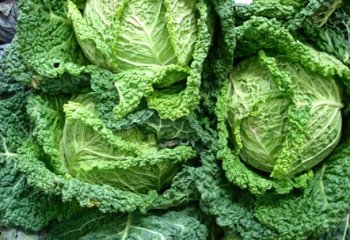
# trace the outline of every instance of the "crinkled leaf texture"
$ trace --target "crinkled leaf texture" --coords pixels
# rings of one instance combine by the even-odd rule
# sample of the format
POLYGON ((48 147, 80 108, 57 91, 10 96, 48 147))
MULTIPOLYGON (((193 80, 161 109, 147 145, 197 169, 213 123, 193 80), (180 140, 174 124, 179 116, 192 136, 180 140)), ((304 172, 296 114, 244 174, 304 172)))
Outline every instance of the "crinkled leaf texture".
POLYGON ((203 156, 203 166, 198 173, 198 178, 197 185, 201 195, 201 207, 204 212, 216 216, 218 225, 237 233, 244 239, 306 239, 311 236, 316 236, 333 228, 341 221, 350 210, 349 203, 350 182, 349 177, 350 172, 349 143, 347 140, 339 147, 337 151, 318 168, 313 179, 309 183, 303 192, 293 191, 289 194, 285 195, 278 195, 270 193, 255 196, 241 190, 227 183, 223 174, 219 167, 215 161, 215 156, 208 154, 203 156))
POLYGON ((53 205, 49 210, 47 206, 50 202, 57 199, 51 199, 44 195, 39 189, 29 186, 25 175, 21 174, 15 167, 15 161, 13 160, 17 155, 16 150, 28 136, 29 132, 27 118, 20 112, 25 110, 25 101, 27 94, 20 90, 20 92, 5 99, 0 100, 1 119, 0 136, 1 140, 0 167, 0 175, 1 179, 0 186, 0 226, 20 226, 29 229, 37 230, 43 227, 54 215, 59 214, 53 205), (13 112, 13 109, 18 109, 17 112, 13 112), (36 202, 38 204, 32 204, 36 202))
POLYGON ((98 184, 107 184, 125 190, 137 193, 145 193, 151 189, 160 191, 171 182, 172 178, 180 168, 180 164, 194 158, 197 154, 190 146, 175 146, 171 148, 157 149, 157 136, 151 133, 147 133, 138 128, 122 129, 116 132, 111 131, 95 113, 95 105, 91 97, 81 95, 66 103, 62 109, 62 100, 58 98, 45 99, 40 97, 30 99, 28 111, 38 126, 33 131, 44 147, 44 151, 52 158, 54 168, 61 174, 67 174, 87 182, 98 184))
MULTIPOLYGON (((236 51, 240 54, 249 55, 257 51, 266 50, 270 53, 277 54, 282 54, 292 62, 299 64, 309 71, 313 72, 325 78, 340 78, 346 89, 349 87, 350 71, 344 64, 335 58, 329 55, 315 50, 293 39, 288 30, 284 28, 275 20, 269 20, 265 18, 257 17, 248 21, 237 29, 237 47, 236 51), (257 42, 257 39, 263 39, 257 42)), ((236 150, 231 149, 228 142, 229 138, 228 129, 226 122, 228 118, 226 111, 228 102, 228 85, 226 84, 222 90, 221 96, 217 103, 218 130, 219 132, 219 144, 218 159, 223 160, 223 167, 229 180, 241 188, 248 189, 253 193, 258 194, 271 190, 282 194, 287 193, 294 188, 305 188, 309 179, 313 177, 311 172, 292 178, 280 179, 273 179, 269 176, 265 176, 247 167, 236 154, 236 150)), ((280 166, 273 171, 281 173, 287 169, 293 158, 286 150, 284 160, 279 162, 280 166)), ((298 118, 294 117, 293 120, 297 126, 302 126, 303 118, 298 118)), ((283 75, 279 75, 284 79, 283 75)))
POLYGON ((86 239, 84 240, 93 239, 135 239, 156 240, 167 239, 178 240, 182 239, 195 240, 203 240, 207 239, 208 233, 207 227, 201 223, 196 209, 189 208, 178 212, 174 211, 170 211, 164 214, 153 214, 142 215, 137 212, 126 214, 113 215, 109 214, 102 215, 95 211, 86 212, 78 217, 69 221, 56 224, 50 230, 50 235, 49 239, 55 240, 62 239, 86 239))
MULTIPOLYGON (((104 39, 95 31, 90 31, 80 13, 76 5, 71 2, 57 1, 52 0, 43 2, 36 0, 20 1, 21 17, 18 24, 18 48, 25 62, 35 73, 35 87, 47 89, 49 91, 56 92, 57 81, 67 81, 74 86, 79 86, 89 80, 86 75, 91 76, 92 86, 113 83, 113 87, 109 90, 118 97, 115 103, 115 116, 119 119, 125 116, 136 108, 140 103, 142 98, 146 99, 150 108, 157 110, 162 118, 174 120, 187 115, 196 108, 199 102, 199 90, 203 65, 211 42, 211 36, 213 23, 209 5, 202 0, 195 3, 191 1, 168 1, 158 6, 157 12, 163 16, 153 19, 155 16, 151 15, 144 19, 124 18, 116 26, 121 33, 119 41, 110 49, 105 46, 112 39, 109 32, 104 39), (91 65, 84 55, 75 36, 76 34, 80 43, 85 41, 89 44, 100 49, 93 54, 109 56, 109 51, 116 51, 118 56, 121 51, 134 62, 143 61, 147 63, 147 59, 138 59, 140 55, 133 49, 131 53, 124 53, 128 48, 122 44, 127 45, 135 41, 139 44, 140 51, 145 48, 153 56, 157 48, 153 49, 158 44, 166 46, 170 45, 172 50, 165 48, 164 58, 168 59, 168 52, 175 56, 169 57, 171 61, 165 60, 166 64, 153 65, 154 64, 131 67, 127 66, 116 73, 91 65), (136 24, 141 33, 145 31, 143 27, 151 25, 153 20, 163 26, 166 19, 169 39, 161 37, 161 33, 155 27, 149 39, 145 39, 145 34, 139 34, 140 39, 131 39, 135 36, 128 31, 127 24, 136 24), (162 91, 178 81, 180 86, 170 91, 162 91), (185 26, 180 19, 188 19, 185 26), (74 33, 72 22, 75 30, 78 34, 74 33), (182 11, 183 7, 187 11, 182 11), (163 44, 163 40, 168 42, 163 44), (147 44, 143 43, 147 40, 147 44)), ((120 2, 121 6, 120 14, 125 17, 122 13, 125 6, 125 11, 136 11, 132 6, 140 3, 130 1, 130 5, 120 2)), ((104 14, 110 15, 111 8, 103 7, 108 2, 103 2, 99 11, 104 14)), ((93 26, 105 33, 114 24, 110 23, 105 26, 93 26)), ((94 89, 98 94, 107 94, 96 88, 94 89)), ((145 9, 149 4, 141 4, 145 9)))
POLYGON ((235 149, 243 161, 256 169, 270 173, 272 177, 277 179, 293 177, 310 169, 321 161, 333 151, 340 139, 342 127, 342 117, 341 110, 343 106, 341 98, 341 91, 333 77, 321 77, 317 74, 305 69, 302 65, 293 63, 289 59, 282 56, 267 56, 262 50, 257 57, 251 57, 242 61, 230 71, 229 82, 227 112, 227 120, 231 128, 229 132, 234 142, 235 149))
POLYGON ((18 37, 15 37, 10 45, 4 50, 3 59, 3 71, 19 83, 26 86, 36 89, 38 89, 43 92, 51 94, 55 94, 80 93, 88 91, 90 87, 90 75, 86 74, 82 74, 78 76, 74 76, 67 74, 63 74, 59 76, 55 77, 45 77, 37 74, 37 72, 29 65, 25 63, 24 56, 20 53, 19 42, 18 37))
POLYGON ((253 16, 259 16, 269 18, 275 18, 282 22, 286 22, 293 19, 297 13, 299 13, 307 4, 307 0, 303 1, 299 1, 291 0, 293 1, 273 0, 257 0, 246 6, 235 6, 235 10, 233 13, 236 20, 238 24, 242 22, 247 20, 253 16))
POLYGON ((65 202, 77 201, 81 207, 96 207, 103 212, 128 212, 136 210, 145 211, 152 209, 164 209, 175 206, 183 205, 193 201, 197 194, 194 183, 195 168, 191 166, 191 161, 186 164, 181 164, 196 156, 196 148, 201 148, 197 143, 208 139, 201 123, 194 114, 176 122, 162 120, 152 111, 141 110, 133 115, 118 122, 100 118, 81 103, 72 101, 65 105, 66 116, 63 116, 63 109, 62 104, 68 100, 64 97, 42 96, 32 96, 28 103, 28 112, 34 125, 33 134, 35 141, 32 145, 40 145, 41 154, 33 154, 30 148, 22 147, 21 154, 17 157, 16 168, 27 176, 28 183, 46 193, 60 198, 65 202), (158 146, 139 145, 124 136, 115 135, 112 131, 128 130, 138 128, 160 137, 158 146), (67 151, 62 151, 62 144, 68 140, 61 137, 69 137, 68 152, 77 156, 75 164, 81 167, 78 172, 82 172, 86 177, 70 172, 64 155, 67 151), (110 150, 120 155, 125 160, 108 162, 103 159, 110 150), (84 165, 84 160, 90 160, 101 155, 103 161, 92 161, 84 165), (176 168, 171 170, 170 176, 165 170, 175 163, 176 168), (71 125, 66 130, 66 135, 62 132, 66 121, 71 125), (96 146, 110 149, 102 153, 96 146), (94 136, 86 142, 88 136, 94 136), (122 154, 118 153, 118 149, 122 150, 122 154), (81 132, 75 129, 81 127, 81 132), (118 172, 125 172, 118 176, 118 172), (94 141, 99 145, 94 146, 94 141), (185 137, 191 137, 185 141, 185 137), (111 177, 106 177, 109 173, 111 177))
POLYGON ((350 21, 350 14, 346 12, 345 8, 341 8, 337 10, 330 16, 325 24, 321 26, 316 26, 312 20, 307 23, 304 32, 308 38, 304 40, 313 43, 319 49, 333 55, 346 64, 350 66, 350 27, 349 29, 350 21))
MULTIPOLYGON (((138 209, 143 212, 152 209, 166 209, 170 207, 184 205, 195 200, 197 196, 194 182, 195 178, 195 168, 189 165, 182 166, 180 170, 159 194, 155 190, 144 193, 138 193, 122 190, 114 187, 86 183, 77 179, 59 174, 53 170, 61 171, 57 159, 60 155, 58 127, 64 118, 62 104, 67 102, 71 95, 62 95, 58 97, 43 95, 43 99, 52 99, 52 102, 39 101, 41 105, 35 106, 34 102, 40 98, 32 93, 24 92, 25 87, 18 84, 15 79, 26 79, 25 75, 20 75, 19 69, 9 69, 9 62, 1 62, 0 80, 1 134, 1 168, 0 173, 2 177, 0 194, 4 200, 0 204, 1 225, 16 226, 36 231, 42 228, 53 219, 65 219, 84 208, 96 208, 103 212, 130 212, 138 209), (33 107, 28 115, 26 109, 31 106, 33 107), (14 80, 5 70, 15 75, 14 80), (27 105, 30 98, 31 105, 27 105), (31 122, 31 117, 35 122, 31 122)), ((164 139, 160 144, 165 153, 179 144, 179 149, 187 149, 184 153, 190 153, 185 157, 194 156, 195 152, 193 148, 198 139, 206 139, 205 132, 196 116, 193 114, 175 123, 167 120, 160 119, 155 111, 144 109, 117 122, 114 119, 108 123, 108 114, 103 121, 116 131, 135 127, 145 128, 164 139)), ((17 55, 6 54, 4 59, 14 61, 22 58, 17 55)), ((95 123, 106 124, 99 119, 94 118, 95 123)), ((175 160, 185 155, 173 155, 175 160)), ((103 115, 103 104, 101 104, 100 115, 103 115)), ((150 160, 155 162, 159 160, 150 156, 150 160)), ((9 52, 17 49, 11 47, 9 52)), ((79 116, 77 112, 73 114, 79 116)))
MULTIPOLYGON (((313 239, 322 233, 329 231, 336 226, 349 213, 350 191, 350 161, 349 157, 350 145, 349 138, 345 137, 332 155, 321 163, 322 164, 314 168, 314 177, 304 184, 304 190, 291 189, 289 194, 282 195, 265 189, 270 189, 273 184, 262 181, 260 177, 250 179, 251 175, 242 176, 241 181, 235 182, 236 186, 227 180, 227 173, 223 171, 221 162, 217 161, 216 147, 226 146, 228 136, 226 125, 218 125, 219 137, 218 142, 211 148, 215 151, 201 152, 201 157, 203 166, 198 169, 196 185, 201 195, 200 204, 202 210, 209 215, 215 216, 217 224, 225 229, 225 239, 267 239, 313 239), (247 182, 256 184, 250 186, 247 182), (241 188, 249 188, 249 191, 241 188)), ((242 45, 244 38, 238 38, 238 42, 243 48, 239 48, 240 54, 249 50, 248 56, 261 49, 284 44, 291 48, 290 52, 297 51, 293 44, 285 38, 274 37, 269 40, 269 36, 274 35, 263 30, 273 29, 274 33, 280 33, 281 29, 272 28, 271 22, 265 19, 258 24, 253 24, 249 27, 251 31, 250 40, 246 41, 247 45, 242 45), (264 46, 258 50, 260 43, 264 46)), ((225 48, 221 48, 222 54, 217 54, 216 62, 221 64, 222 71, 218 72, 217 81, 225 82, 232 63, 225 56, 225 48)), ((220 17, 222 26, 232 21, 229 13, 231 1, 221 2, 214 1, 218 15, 226 17, 220 17)), ((329 65, 333 67, 319 68, 315 65, 314 69, 323 74, 325 69, 327 68, 336 75, 341 76, 346 82, 348 78, 343 65, 329 65)), ((240 162, 236 156, 233 163, 230 167, 236 166, 236 171, 232 172, 237 176, 246 170, 239 168, 240 162)), ((234 43, 234 38, 228 34, 223 34, 221 38, 221 43, 234 43)), ((303 55, 299 50, 295 57, 296 61, 300 55, 306 57, 301 58, 312 62, 313 57, 303 55)), ((222 152, 221 157, 234 156, 231 152, 222 152)), ((218 120, 224 122, 226 118, 222 115, 218 115, 218 120)), ((225 104, 225 101, 219 101, 218 105, 225 104)), ((222 33, 229 30, 222 28, 222 33)), ((237 34, 242 36, 239 28, 237 34)), ((235 28, 232 24, 231 31, 235 28)), ((318 55, 313 55, 316 60, 318 55)), ((344 81, 345 86, 349 85, 344 81)))
POLYGON ((233 13, 237 23, 239 25, 253 17, 262 17, 270 19, 277 19, 281 24, 292 32, 296 34, 297 30, 304 28, 306 23, 311 20, 314 26, 322 26, 333 12, 342 4, 342 0, 300 0, 302 1, 290 0, 286 1, 282 0, 257 0, 246 6, 236 6, 233 13))
MULTIPOLYGON (((15 37, 10 45, 5 48, 1 59, 1 69, 3 73, 7 75, 7 77, 8 77, 14 81, 23 85, 31 85, 32 78, 33 80, 34 78, 34 74, 25 64, 23 58, 19 52, 17 38, 15 37)), ((12 84, 12 86, 19 86, 19 84, 12 84)))
POLYGON ((78 11, 77 6, 68 0, 68 16, 72 21, 75 32, 80 45, 88 59, 98 66, 110 69, 114 72, 117 72, 135 68, 178 63, 182 65, 187 65, 192 57, 194 45, 197 39, 198 29, 196 11, 196 1, 193 0, 189 1, 151 1, 143 2, 132 0, 128 1, 112 0, 99 1, 97 0, 87 1, 83 15, 78 11))
POLYGON ((316 239, 318 240, 345 240, 350 238, 350 214, 348 214, 335 228, 328 232, 321 235, 316 239))
POLYGON ((144 97, 148 104, 149 108, 157 110, 162 118, 174 120, 187 115, 198 105, 199 99, 199 91, 202 68, 204 60, 207 54, 210 43, 211 35, 211 19, 210 12, 207 5, 201 0, 195 5, 199 14, 198 25, 198 35, 197 40, 194 45, 193 58, 189 66, 180 64, 158 65, 146 67, 141 67, 124 71, 113 76, 110 79, 99 76, 92 79, 92 84, 93 88, 97 93, 102 95, 107 93, 95 87, 108 84, 112 86, 106 91, 117 92, 119 97, 114 110, 117 118, 121 118, 134 109, 139 105, 142 98, 144 97), (178 82, 175 86, 168 86, 178 82))
POLYGON ((53 78, 61 76, 66 73, 75 76, 80 75, 84 68, 84 66, 87 62, 75 38, 71 24, 66 15, 65 1, 59 0, 55 0, 42 2, 37 0, 31 1, 19 1, 19 7, 21 14, 17 24, 17 30, 18 46, 19 50, 22 55, 26 65, 32 69, 41 77, 53 78))
MULTIPOLYGON (((44 193, 41 189, 33 186, 28 183, 27 176, 19 171, 17 167, 18 158, 21 154, 19 149, 24 145, 30 146, 31 131, 30 126, 26 112, 26 102, 30 93, 17 83, 8 75, 3 71, 5 66, 4 62, 0 62, 0 154, 0 226, 6 226, 19 227, 33 231, 38 231, 48 224, 50 220, 58 218, 64 219, 78 210, 78 205, 74 202, 64 205, 57 196, 44 193)), ((32 146, 28 155, 31 155, 37 151, 36 147, 32 146)))
MULTIPOLYGON (((14 169, 26 176, 28 185, 47 195, 51 196, 64 202, 71 203, 79 202, 80 207, 97 208, 102 212, 129 212, 139 210, 143 212, 149 209, 155 208, 164 209, 171 207, 185 204, 194 200, 195 196, 195 190, 193 186, 193 174, 195 169, 190 167, 186 167, 173 178, 171 188, 167 189, 161 194, 157 194, 156 191, 150 191, 146 194, 130 192, 106 185, 99 185, 86 183, 74 178, 68 179, 60 175, 55 174, 40 160, 45 158, 36 155, 29 146, 35 146, 36 142, 29 142, 27 146, 22 147, 20 154, 14 159, 15 167, 14 169)), ((41 151, 39 147, 37 150, 41 151)))

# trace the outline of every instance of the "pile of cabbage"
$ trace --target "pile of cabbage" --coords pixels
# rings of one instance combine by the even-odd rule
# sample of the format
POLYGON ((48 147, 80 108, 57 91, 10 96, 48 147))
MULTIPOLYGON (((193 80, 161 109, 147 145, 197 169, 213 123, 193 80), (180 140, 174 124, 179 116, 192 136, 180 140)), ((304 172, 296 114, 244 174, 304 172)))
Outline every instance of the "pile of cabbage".
MULTIPOLYGON (((17 5, 10 1, 4 1, 14 7, 3 16, 0 7, 0 22, 14 22, 19 12, 15 35, 11 43, 6 46, 0 60, 0 225, 4 239, 13 239, 15 235, 31 238, 66 239, 330 239, 349 238, 350 186, 350 144, 348 124, 350 84, 350 5, 344 0, 263 1, 203 0, 124 1, 118 0, 18 0, 17 5)), ((11 39, 14 33, 13 25, 5 36, 11 39)))

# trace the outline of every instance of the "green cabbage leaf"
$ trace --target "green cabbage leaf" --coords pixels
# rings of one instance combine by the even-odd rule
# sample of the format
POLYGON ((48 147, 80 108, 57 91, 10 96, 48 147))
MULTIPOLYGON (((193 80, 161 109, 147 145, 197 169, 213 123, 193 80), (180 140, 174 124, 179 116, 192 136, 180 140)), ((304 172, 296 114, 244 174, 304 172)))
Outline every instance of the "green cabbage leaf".
POLYGON ((126 214, 102 214, 95 211, 87 211, 82 215, 73 218, 69 221, 57 223, 50 228, 50 232, 49 239, 86 239, 145 239, 153 240, 170 239, 174 240, 187 239, 201 240, 207 238, 208 234, 207 227, 201 221, 200 215, 197 209, 192 208, 188 208, 181 211, 170 211, 166 213, 150 213, 146 215, 142 215, 138 212, 126 214))
MULTIPOLYGON (((293 164, 298 165, 298 155, 308 139, 313 139, 303 130, 311 127, 304 127, 313 122, 312 112, 309 108, 310 104, 305 105, 304 110, 293 107, 287 111, 288 118, 293 124, 288 127, 288 135, 285 141, 287 145, 281 151, 272 174, 276 178, 271 178, 246 166, 239 157, 237 153, 244 143, 240 136, 239 124, 234 125, 233 131, 236 135, 236 149, 230 149, 229 138, 229 132, 227 122, 234 118, 227 111, 230 103, 228 91, 228 84, 224 84, 223 90, 217 104, 217 110, 219 137, 219 145, 218 158, 223 160, 223 168, 228 179, 240 187, 249 189, 252 193, 263 193, 271 189, 281 193, 286 193, 293 189, 306 187, 308 181, 312 176, 312 172, 307 172, 299 176, 290 176, 288 172, 293 170, 293 164), (292 147, 299 148, 292 151, 292 147)), ((236 55, 241 56, 248 56, 256 52, 263 50, 271 54, 280 54, 294 64, 299 64, 309 71, 325 78, 340 78, 346 91, 349 85, 350 70, 342 62, 333 57, 322 52, 318 52, 296 40, 289 34, 288 30, 284 28, 275 20, 269 20, 265 18, 256 17, 248 21, 243 25, 237 28, 237 41, 236 55), (255 39, 259 36, 264 40, 257 43, 255 39)), ((277 61, 261 52, 260 59, 270 72, 278 87, 278 92, 287 96, 292 93, 287 80, 294 76, 277 68, 277 61)), ((339 91, 336 86, 332 83, 335 87, 334 96, 338 106, 335 110, 337 124, 330 124, 335 128, 330 137, 329 143, 333 142, 333 147, 339 139, 340 123, 341 119, 339 110, 341 106, 339 91)), ((249 105, 245 106, 241 102, 235 111, 238 115, 236 120, 242 119, 239 114, 244 113, 249 105)), ((253 117, 263 114, 265 110, 252 107, 253 117)), ((268 102, 262 95, 253 97, 254 101, 268 102)), ((281 110, 285 103, 279 102, 283 105, 274 107, 281 110)), ((297 70, 297 75, 302 77, 301 70, 297 70)), ((239 72, 236 77, 245 79, 239 72)), ((283 129, 277 130, 277 124, 276 129, 270 132, 283 131, 283 129)), ((304 170, 310 169, 310 166, 300 168, 304 170)), ((247 78, 255 75, 247 73, 247 78)), ((250 139, 245 132, 244 138, 250 139)), ((254 149, 252 156, 257 157, 254 149)), ((240 94, 244 96, 244 87, 240 94)), ((248 120, 252 125, 255 120, 248 120)), ((295 92, 301 92, 297 87, 295 92)), ((273 143, 279 149, 279 144, 273 143)), ((333 148, 329 147, 328 154, 333 148)), ((293 102, 300 102, 301 98, 293 102)), ((327 87, 327 91, 333 88, 327 87)), ((305 158, 309 158, 305 152, 305 158)), ((276 99, 281 98, 276 95, 276 99)), ((299 166, 304 166, 302 162, 299 166)), ((248 145, 250 140, 247 140, 248 145)))
MULTIPOLYGON (((321 77, 332 76, 348 92, 349 70, 341 61, 327 54, 318 52, 297 40, 277 20, 257 17, 247 21, 243 25, 235 26, 231 23, 235 21, 232 9, 232 1, 214 1, 215 9, 220 17, 220 38, 218 42, 221 48, 217 47, 215 55, 210 55, 210 60, 219 71, 213 70, 212 75, 208 74, 209 78, 215 75, 223 92, 209 97, 218 100, 216 105, 218 141, 213 143, 212 150, 200 154, 202 161, 202 167, 198 168, 196 185, 200 193, 200 206, 203 212, 215 217, 216 223, 225 230, 225 239, 315 239, 322 234, 335 234, 330 230, 338 228, 340 222, 345 219, 350 210, 349 200, 350 184, 349 174, 350 169, 348 129, 345 125, 342 130, 343 136, 334 151, 329 156, 316 166, 312 168, 313 174, 304 179, 293 178, 289 181, 275 180, 249 166, 239 158, 229 137, 229 125, 227 121, 228 77, 233 65, 233 60, 241 61, 259 53, 268 57, 282 55, 295 64, 301 64, 304 68, 316 73, 321 77), (236 31, 237 41, 232 33, 236 31)), ((346 236, 346 230, 330 236, 346 236)))
POLYGON ((321 50, 333 55, 346 64, 346 65, 350 66, 350 31, 349 26, 350 22, 350 13, 346 11, 344 2, 344 6, 335 11, 327 20, 325 23, 320 26, 315 25, 313 18, 309 21, 304 30, 304 34, 306 35, 309 42, 314 44, 315 47, 321 50))
POLYGON ((89 1, 85 4, 76 4, 71 1, 47 1, 43 4, 37 0, 31 1, 20 1, 21 17, 18 23, 18 49, 25 63, 35 74, 33 87, 41 89, 47 89, 55 92, 56 81, 67 82, 74 86, 72 90, 89 82, 94 85, 112 81, 114 87, 110 90, 117 98, 114 111, 116 119, 121 119, 137 108, 144 98, 148 102, 149 108, 157 110, 162 118, 174 120, 187 115, 199 105, 199 90, 203 65, 211 42, 213 19, 209 5, 204 0, 194 1, 153 1, 146 4, 139 1, 89 1))

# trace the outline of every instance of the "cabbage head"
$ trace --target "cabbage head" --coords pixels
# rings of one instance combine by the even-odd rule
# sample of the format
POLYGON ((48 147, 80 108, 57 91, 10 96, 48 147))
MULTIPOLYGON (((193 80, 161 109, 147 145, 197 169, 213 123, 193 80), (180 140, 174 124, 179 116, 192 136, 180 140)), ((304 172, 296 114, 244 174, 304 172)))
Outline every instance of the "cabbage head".
POLYGON ((136 192, 146 192, 150 190, 162 191, 164 186, 168 186, 176 173, 180 170, 180 163, 191 158, 195 155, 192 149, 189 147, 180 146, 176 149, 158 149, 157 136, 153 133, 147 133, 138 128, 131 128, 114 132, 105 127, 101 120, 94 117, 95 104, 87 97, 83 95, 64 105, 64 110, 67 116, 62 132, 62 139, 60 143, 61 161, 70 175, 86 182, 97 184, 106 184, 117 187, 120 189, 136 192), (174 153, 180 154, 174 157, 174 153), (182 155, 179 151, 184 150, 182 155), (91 120, 95 121, 93 126, 91 120))
POLYGON ((236 59, 240 59, 238 64, 229 63, 228 73, 220 78, 222 82, 221 92, 216 105, 216 115, 218 119, 218 148, 217 159, 222 161, 222 167, 228 180, 243 189, 247 189, 254 194, 264 194, 267 190, 280 194, 286 194, 296 188, 305 189, 309 182, 320 167, 319 163, 330 155, 341 140, 342 122, 342 108, 346 98, 342 98, 343 88, 348 89, 349 70, 342 62, 332 56, 317 50, 297 40, 276 20, 271 20, 261 17, 254 17, 237 28, 237 46, 235 50, 236 59), (257 42, 256 38, 265 40, 257 42))
MULTIPOLYGON (((350 78, 350 69, 338 59, 324 52, 319 51, 296 39, 284 25, 276 19, 253 16, 242 24, 232 24, 231 19, 226 14, 232 1, 214 1, 220 6, 221 28, 221 43, 216 61, 222 64, 220 70, 215 72, 215 78, 221 85, 221 93, 217 95, 216 109, 218 140, 218 151, 209 152, 202 157, 202 165, 198 171, 198 186, 201 208, 205 213, 215 217, 217 224, 226 230, 227 238, 257 239, 316 239, 319 234, 335 227, 350 211, 350 160, 349 156, 350 148, 347 110, 341 112, 342 103, 347 109, 350 78), (342 136, 339 141, 339 129, 342 128, 342 136), (333 151, 329 156, 322 160, 328 152, 333 151), (233 31, 237 35, 229 35, 233 31), (332 151, 338 141, 337 147, 332 151)), ((332 235, 329 239, 334 239, 337 235, 332 235)), ((307 6, 308 14, 310 7, 313 3, 307 6)), ((231 15, 236 14, 231 9, 231 15)), ((260 10, 267 10, 261 6, 260 10)))
MULTIPOLYGON (((171 136, 171 127, 177 128, 177 123, 170 124, 170 127, 161 125, 170 123, 164 122, 156 122, 156 118, 151 116, 150 112, 145 111, 130 117, 131 123, 125 120, 116 127, 110 127, 98 114, 93 98, 86 93, 69 99, 63 97, 35 96, 30 98, 28 110, 35 125, 34 135, 48 157, 47 163, 54 172, 69 179, 74 178, 86 183, 103 186, 108 185, 120 190, 136 193, 145 193, 152 191, 160 192, 169 187, 174 177, 181 169, 181 164, 196 157, 196 151, 190 146, 180 143, 181 131, 188 131, 193 132, 186 123, 182 122, 183 129, 177 129, 178 136, 171 136), (154 124, 154 128, 158 128, 158 134, 145 126, 137 126, 138 118, 145 119, 149 125, 154 124)), ((112 124, 117 124, 114 120, 112 124)))
POLYGON ((192 0, 188 1, 158 1, 154 0, 148 1, 139 1, 133 0, 129 1, 117 0, 91 0, 86 2, 83 17, 80 13, 77 7, 71 2, 69 2, 69 14, 72 20, 77 39, 83 51, 88 59, 94 64, 111 70, 115 72, 142 67, 148 67, 158 65, 180 64, 187 65, 191 59, 198 32, 197 20, 195 8, 196 1, 192 0))
POLYGON ((119 120, 126 116, 140 106, 142 101, 146 101, 148 108, 156 110, 162 119, 176 120, 188 115, 198 106, 200 99, 200 88, 204 61, 207 57, 213 36, 215 18, 213 14, 211 5, 205 0, 166 0, 162 1, 110 0, 48 1, 43 4, 41 0, 21 1, 21 17, 18 22, 16 43, 14 47, 18 50, 23 62, 33 73, 23 81, 26 85, 50 93, 66 93, 78 94, 82 88, 89 88, 102 98, 113 99, 114 105, 113 111, 115 119, 119 120))
POLYGON ((342 120, 341 109, 343 105, 341 101, 341 92, 334 78, 320 76, 297 63, 292 62, 284 56, 267 57, 265 54, 261 53, 260 57, 252 57, 241 62, 230 72, 229 79, 228 121, 231 127, 231 135, 237 151, 244 162, 259 170, 271 173, 272 177, 279 178, 286 178, 294 176, 312 168, 330 154, 337 145, 341 137, 342 120))

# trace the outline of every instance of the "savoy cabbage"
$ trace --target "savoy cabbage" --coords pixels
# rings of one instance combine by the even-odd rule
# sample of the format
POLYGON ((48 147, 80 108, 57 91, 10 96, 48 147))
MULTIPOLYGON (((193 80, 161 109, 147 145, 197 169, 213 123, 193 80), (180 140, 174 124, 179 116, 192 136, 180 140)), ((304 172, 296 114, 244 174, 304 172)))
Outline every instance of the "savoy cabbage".
MULTIPOLYGON (((136 109, 143 98, 147 101, 149 108, 157 110, 163 118, 174 120, 189 114, 191 110, 195 109, 199 101, 199 89, 204 61, 210 46, 214 19, 211 15, 210 5, 203 0, 197 1, 150 1, 146 4, 141 1, 123 1, 119 0, 89 1, 83 5, 77 5, 70 1, 48 1, 44 4, 37 0, 31 1, 19 1, 21 16, 18 23, 18 45, 24 61, 34 72, 36 77, 35 87, 41 89, 50 84, 59 84, 53 79, 65 77, 67 75, 79 77, 71 81, 75 86, 80 85, 82 75, 87 75, 92 83, 101 84, 112 81, 114 86, 110 93, 117 97, 114 109, 115 117, 119 119, 136 109)), ((102 94, 109 94, 106 92, 96 92, 102 94)), ((27 84, 33 85, 33 81, 27 84)))
POLYGON ((233 0, 165 0, 161 1, 111 0, 18 0, 19 16, 16 35, 11 44, 6 47, 0 60, 0 227, 7 228, 0 237, 16 239, 195 239, 345 239, 349 236, 350 188, 350 145, 348 120, 350 87, 349 52, 349 0, 256 0, 247 5, 233 0))
MULTIPOLYGON (((215 216, 217 224, 225 229, 225 239, 314 239, 320 234, 335 228, 340 221, 350 212, 349 197, 350 190, 349 143, 347 121, 347 111, 341 110, 345 124, 341 127, 342 135, 334 151, 319 163, 301 175, 274 178, 244 162, 235 147, 244 147, 245 142, 241 140, 241 145, 236 145, 231 133, 230 116, 227 111, 232 95, 228 93, 230 81, 249 80, 243 90, 233 97, 249 97, 246 93, 255 91, 260 88, 249 88, 250 83, 252 87, 255 79, 262 81, 268 80, 282 85, 276 90, 281 93, 286 89, 278 79, 286 81, 293 76, 293 70, 286 71, 286 66, 299 65, 298 73, 308 71, 313 74, 318 74, 317 81, 324 79, 316 88, 321 87, 327 80, 332 79, 338 103, 348 104, 346 97, 348 93, 350 72, 347 66, 334 57, 311 47, 308 42, 297 40, 300 36, 296 29, 288 29, 291 25, 285 21, 272 18, 263 12, 261 16, 247 15, 247 19, 243 22, 238 21, 236 26, 229 23, 235 20, 235 13, 232 9, 232 2, 226 0, 224 4, 217 0, 215 9, 220 17, 221 25, 220 40, 216 53, 211 60, 211 64, 216 67, 211 74, 217 77, 221 91, 213 97, 218 99, 215 111, 218 121, 217 125, 218 139, 214 143, 214 150, 201 155, 203 166, 196 172, 199 179, 196 183, 201 194, 200 207, 205 213, 215 216), (276 78, 270 76, 266 78, 254 73, 260 69, 263 63, 267 72, 276 73, 276 78), (250 66, 237 70, 244 61, 250 63, 255 61, 255 68, 248 70, 250 66), (339 89, 343 89, 345 96, 339 95, 339 89), (230 55, 226 56, 228 48, 230 55), (230 34, 234 31, 236 35, 230 34), (284 62, 286 58, 288 63, 284 62)), ((287 167, 293 161, 293 154, 291 150, 291 158, 286 159, 287 167)), ((266 103, 262 100, 254 110, 259 114, 259 104, 266 103)), ((261 122, 258 127, 262 128, 272 126, 267 123, 264 127, 261 122)), ((234 124, 235 128, 241 128, 245 125, 234 124)), ((237 108, 245 102, 240 102, 233 107, 237 108)), ((297 135, 297 139, 303 140, 303 135, 297 135)), ((310 1, 309 7, 317 1, 310 1)), ((288 167, 279 170, 289 171, 288 167)), ((267 142, 276 140, 266 138, 267 142)), ((299 21, 294 16, 292 21, 299 21)), ((305 119, 301 117, 296 123, 305 119)), ((242 115, 245 111, 238 111, 242 115)), ((327 91, 332 91, 328 86, 327 91)), ((267 106, 273 106, 274 102, 267 106)), ((335 123, 330 127, 336 127, 335 123)), ((257 146, 255 150, 260 151, 257 146)))

